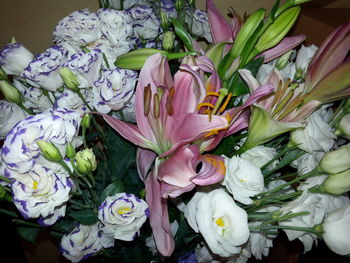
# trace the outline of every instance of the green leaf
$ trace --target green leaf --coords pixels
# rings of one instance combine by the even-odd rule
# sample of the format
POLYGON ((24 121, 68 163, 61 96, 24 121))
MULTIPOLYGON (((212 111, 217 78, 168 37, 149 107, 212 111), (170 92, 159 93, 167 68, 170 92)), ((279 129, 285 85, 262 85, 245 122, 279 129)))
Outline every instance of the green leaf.
MULTIPOLYGON (((229 92, 231 92, 233 96, 239 96, 245 94, 249 92, 248 86, 247 85, 241 77, 238 72, 235 72, 228 82, 228 86, 229 92)), ((264 57, 260 57, 256 59, 249 62, 244 68, 249 70, 251 71, 253 76, 255 77, 260 67, 263 63, 264 61, 264 57)))
POLYGON ((80 223, 84 225, 92 225, 96 223, 97 223, 98 219, 97 214, 96 215, 92 209, 82 209, 84 210, 73 211, 69 213, 69 217, 70 216, 80 223))
POLYGON ((40 228, 28 227, 18 227, 16 228, 19 235, 24 239, 34 244, 36 244, 36 239, 41 229, 40 228))
POLYGON ((115 180, 115 181, 108 185, 100 195, 100 202, 103 202, 108 196, 112 196, 118 193, 120 193, 124 191, 124 183, 120 180, 115 180))

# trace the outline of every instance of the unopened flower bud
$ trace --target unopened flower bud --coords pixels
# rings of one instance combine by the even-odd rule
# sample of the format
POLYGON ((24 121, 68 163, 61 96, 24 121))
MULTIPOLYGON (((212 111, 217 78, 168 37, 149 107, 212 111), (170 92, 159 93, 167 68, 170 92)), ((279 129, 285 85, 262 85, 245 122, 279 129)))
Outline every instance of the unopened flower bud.
POLYGON ((276 68, 279 70, 281 70, 288 64, 289 60, 290 57, 293 52, 293 50, 290 50, 290 51, 286 53, 277 59, 275 67, 276 68))
POLYGON ((184 8, 184 1, 182 0, 176 0, 175 3, 175 9, 178 11, 176 12, 181 12, 184 8))
POLYGON ((70 159, 73 159, 75 157, 76 153, 74 146, 70 143, 68 143, 66 149, 66 157, 70 159))
POLYGON ((5 80, 0 80, 0 89, 4 96, 7 101, 17 104, 19 104, 22 102, 22 98, 21 94, 17 89, 17 88, 7 81, 5 80))
POLYGON ((92 171, 93 171, 97 168, 97 164, 95 156, 92 150, 90 149, 86 149, 78 152, 77 153, 75 157, 76 162, 78 171, 82 174, 87 174, 92 171))
POLYGON ((61 161, 63 159, 61 154, 57 147, 53 144, 53 143, 42 140, 39 140, 36 142, 39 147, 41 150, 44 157, 50 161, 57 162, 61 161))
POLYGON ((3 200, 6 195, 6 191, 3 186, 0 185, 0 201, 2 198, 3 200))
POLYGON ((85 114, 82 119, 80 125, 82 126, 80 127, 88 128, 90 127, 91 121, 91 116, 89 114, 85 114))
POLYGON ((350 190, 350 169, 349 169, 340 173, 334 174, 329 175, 327 179, 325 180, 321 186, 321 189, 326 192, 331 194, 338 195, 346 193, 350 190))
POLYGON ((336 150, 328 152, 324 155, 320 162, 319 169, 323 172, 325 172, 331 174, 336 174, 345 171, 345 170, 350 169, 350 143, 344 146, 343 146, 336 150))
POLYGON ((350 113, 344 115, 340 120, 337 128, 334 133, 334 134, 338 136, 339 135, 344 137, 348 139, 350 139, 350 113))
POLYGON ((59 70, 60 75, 64 82, 67 87, 68 88, 74 91, 77 91, 78 89, 79 83, 76 75, 67 67, 61 67, 59 70))
POLYGON ((175 36, 174 32, 170 31, 167 31, 164 35, 164 37, 162 43, 164 49, 167 50, 171 50, 173 47, 174 42, 175 38, 175 36))
POLYGON ((167 14, 165 12, 161 11, 160 14, 161 26, 163 30, 163 31, 167 31, 169 28, 169 20, 167 14))
POLYGON ((288 9, 281 14, 276 19, 265 31, 260 37, 255 47, 255 49, 261 52, 271 48, 278 44, 285 36, 294 24, 300 12, 300 6, 295 6, 297 7, 292 7, 288 9))

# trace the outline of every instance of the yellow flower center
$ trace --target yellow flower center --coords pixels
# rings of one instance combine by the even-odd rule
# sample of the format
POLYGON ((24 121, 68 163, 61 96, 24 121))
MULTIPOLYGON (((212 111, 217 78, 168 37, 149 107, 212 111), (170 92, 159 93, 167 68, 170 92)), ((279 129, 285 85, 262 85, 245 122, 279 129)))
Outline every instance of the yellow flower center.
POLYGON ((225 225, 225 223, 222 217, 220 217, 214 222, 220 227, 224 227, 225 225))
POLYGON ((128 207, 121 207, 117 209, 117 213, 121 215, 125 214, 131 211, 132 210, 128 207))

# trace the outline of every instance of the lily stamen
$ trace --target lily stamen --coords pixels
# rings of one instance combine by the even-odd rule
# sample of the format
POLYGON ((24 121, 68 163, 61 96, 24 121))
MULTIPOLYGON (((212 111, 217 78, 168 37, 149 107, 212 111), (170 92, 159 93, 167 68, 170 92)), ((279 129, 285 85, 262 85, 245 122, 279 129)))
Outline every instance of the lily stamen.
POLYGON ((226 108, 232 96, 232 93, 229 93, 225 101, 219 110, 220 113, 222 113, 226 108))
POLYGON ((203 107, 208 107, 214 109, 215 106, 213 104, 206 102, 202 102, 204 103, 199 103, 197 107, 197 111, 198 111, 203 107))
POLYGON ((144 89, 144 115, 147 116, 149 114, 151 101, 151 87, 149 83, 144 89))

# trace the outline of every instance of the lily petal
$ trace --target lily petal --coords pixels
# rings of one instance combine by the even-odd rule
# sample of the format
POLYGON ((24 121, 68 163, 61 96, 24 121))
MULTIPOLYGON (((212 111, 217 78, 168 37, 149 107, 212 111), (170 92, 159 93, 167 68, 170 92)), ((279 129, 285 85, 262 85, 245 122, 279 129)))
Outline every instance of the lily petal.
POLYGON ((202 163, 202 166, 197 176, 193 179, 192 178, 192 182, 198 185, 209 185, 214 184, 219 182, 224 178, 226 169, 225 167, 225 163, 224 158, 220 156, 207 154, 208 155, 203 155, 199 156, 198 161, 202 163))
POLYGON ((260 54, 258 57, 264 56, 264 63, 266 63, 286 53, 290 50, 294 48, 304 41, 306 37, 305 35, 297 35, 299 36, 286 37, 277 45, 274 47, 260 54))
POLYGON ((152 164, 156 157, 157 156, 156 153, 150 150, 145 149, 137 147, 136 156, 137 168, 139 176, 142 181, 144 181, 152 164))
POLYGON ((154 170, 147 178, 145 181, 146 196, 146 200, 149 207, 150 213, 149 218, 155 241, 158 251, 164 256, 170 256, 175 248, 175 243, 171 229, 168 213, 167 199, 162 198, 161 195, 160 183, 157 179, 154 170))
POLYGON ((230 25, 224 18, 219 11, 215 6, 212 0, 207 0, 206 3, 208 15, 209 24, 212 34, 213 40, 215 44, 223 41, 227 41, 231 42, 233 41, 232 36, 232 30, 230 25))

